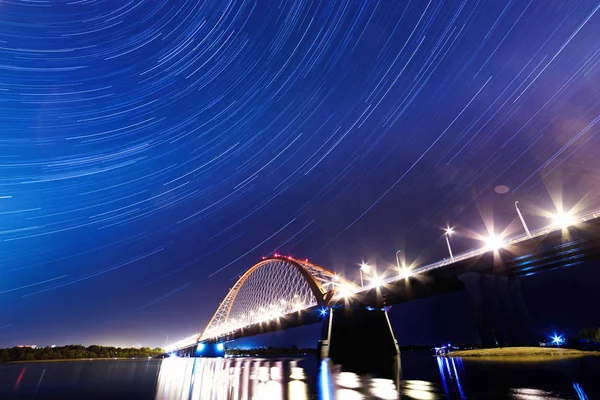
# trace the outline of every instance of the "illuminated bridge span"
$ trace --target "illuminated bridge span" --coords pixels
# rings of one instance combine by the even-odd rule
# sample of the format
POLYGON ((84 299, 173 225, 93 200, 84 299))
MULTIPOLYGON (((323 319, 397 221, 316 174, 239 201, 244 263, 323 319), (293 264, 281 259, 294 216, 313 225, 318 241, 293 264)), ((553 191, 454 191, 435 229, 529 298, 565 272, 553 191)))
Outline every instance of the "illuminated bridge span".
POLYGON ((223 354, 223 343, 235 339, 323 321, 323 331, 320 345, 322 357, 330 357, 341 364, 354 361, 362 362, 367 358, 375 364, 394 358, 400 353, 387 316, 387 308, 391 305, 447 292, 466 289, 471 301, 482 345, 507 345, 530 344, 532 340, 526 307, 520 293, 518 278, 542 271, 580 264, 600 256, 600 213, 596 212, 578 218, 562 218, 549 227, 531 232, 527 229, 525 235, 509 239, 492 235, 484 247, 455 255, 450 254, 450 259, 410 270, 405 268, 389 270, 380 275, 370 274, 365 285, 360 286, 324 268, 305 261, 277 255, 265 259, 248 269, 227 294, 203 332, 168 346, 166 350, 181 355, 218 356, 223 354), (354 348, 351 358, 345 359, 350 347, 354 348), (357 356, 356 344, 364 353, 357 356))
POLYGON ((317 307, 323 308, 328 306, 336 294, 355 292, 360 289, 357 285, 323 268, 308 262, 278 255, 265 259, 252 267, 242 275, 220 304, 216 312, 200 336, 198 341, 210 341, 227 339, 242 335, 244 330, 249 334, 272 321, 288 320, 298 314, 317 307))

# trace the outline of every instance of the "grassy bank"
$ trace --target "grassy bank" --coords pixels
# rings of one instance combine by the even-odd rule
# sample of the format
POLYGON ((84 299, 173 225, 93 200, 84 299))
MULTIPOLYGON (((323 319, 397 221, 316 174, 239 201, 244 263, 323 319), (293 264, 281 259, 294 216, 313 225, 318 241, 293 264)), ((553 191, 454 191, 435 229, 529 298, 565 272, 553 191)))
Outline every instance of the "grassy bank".
POLYGON ((444 355, 450 357, 455 357, 504 360, 527 360, 529 359, 537 361, 543 359, 553 359, 573 357, 596 356, 600 356, 600 352, 594 351, 586 351, 549 347, 508 347, 504 348, 493 348, 455 351, 444 355))

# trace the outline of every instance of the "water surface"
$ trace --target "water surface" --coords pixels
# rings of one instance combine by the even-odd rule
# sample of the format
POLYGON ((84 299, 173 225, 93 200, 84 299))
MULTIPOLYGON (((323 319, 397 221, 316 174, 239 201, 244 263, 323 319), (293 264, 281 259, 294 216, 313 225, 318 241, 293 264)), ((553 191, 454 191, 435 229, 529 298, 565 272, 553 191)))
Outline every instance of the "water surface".
POLYGON ((403 352, 400 382, 367 375, 360 376, 327 362, 318 363, 315 358, 278 359, 244 358, 209 359, 172 358, 161 360, 133 360, 87 361, 11 364, 0 364, 0 399, 224 399, 249 400, 362 399, 600 399, 600 357, 591 357, 540 362, 511 362, 437 358, 425 353, 403 352))

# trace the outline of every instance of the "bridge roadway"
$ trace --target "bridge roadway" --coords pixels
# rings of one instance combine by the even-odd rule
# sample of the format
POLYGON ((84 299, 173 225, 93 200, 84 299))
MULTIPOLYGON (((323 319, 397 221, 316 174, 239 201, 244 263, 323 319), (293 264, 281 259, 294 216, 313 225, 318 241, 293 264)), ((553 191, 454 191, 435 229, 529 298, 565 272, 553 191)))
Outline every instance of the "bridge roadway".
MULTIPOLYGON (((545 229, 532 232, 532 237, 522 236, 505 242, 501 248, 494 250, 484 248, 470 251, 457 255, 453 260, 442 261, 415 269, 409 277, 391 276, 382 280, 378 286, 371 286, 354 293, 350 293, 345 297, 335 296, 329 307, 365 307, 382 308, 393 305, 444 293, 462 290, 466 287, 459 276, 469 272, 514 278, 522 277, 548 270, 576 265, 588 261, 600 258, 600 213, 594 213, 578 220, 576 224, 567 228, 545 229)), ((299 311, 283 315, 275 319, 256 323, 204 341, 204 343, 225 342, 245 337, 321 322, 329 311, 318 306, 313 306, 299 311)))

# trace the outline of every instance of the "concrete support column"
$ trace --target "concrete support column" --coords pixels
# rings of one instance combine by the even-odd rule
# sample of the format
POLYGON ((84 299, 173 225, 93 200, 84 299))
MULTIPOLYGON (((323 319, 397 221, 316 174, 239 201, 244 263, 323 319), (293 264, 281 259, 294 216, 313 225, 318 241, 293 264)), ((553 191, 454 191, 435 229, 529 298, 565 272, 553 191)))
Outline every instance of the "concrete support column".
POLYGON ((484 315, 483 299, 481 285, 481 274, 473 272, 470 272, 457 276, 463 283, 471 304, 472 311, 479 337, 479 343, 481 346, 485 346, 484 342, 488 342, 484 339, 487 335, 485 326, 484 315))
POLYGON ((488 329, 491 329, 492 340, 495 347, 504 347, 509 345, 506 311, 502 306, 507 303, 506 299, 502 299, 503 294, 499 289, 499 282, 496 276, 490 274, 486 274, 482 276, 483 283, 482 287, 484 299, 484 316, 488 325, 488 329))
POLYGON ((519 330, 517 336, 518 344, 525 345, 535 345, 535 339, 533 333, 531 321, 527 307, 522 297, 520 286, 521 282, 517 277, 510 280, 508 287, 513 305, 514 314, 514 319, 517 323, 519 330))
POLYGON ((374 373, 379 376, 384 376, 399 381, 400 367, 400 353, 397 341, 394 336, 386 311, 381 309, 341 307, 330 309, 329 318, 324 322, 322 339, 319 343, 319 353, 322 359, 328 357, 336 364, 342 365, 345 370, 361 373, 374 373))
POLYGON ((531 325, 525 304, 520 293, 519 281, 515 279, 510 280, 504 276, 497 276, 489 274, 482 274, 470 272, 459 276, 465 287, 471 302, 480 339, 480 344, 484 347, 511 346, 531 344, 531 325))
POLYGON ((499 339, 500 344, 505 346, 518 344, 519 328, 518 324, 515 323, 515 309, 509 289, 509 279, 504 276, 496 276, 496 284, 498 296, 498 301, 502 315, 504 329, 502 335, 503 335, 501 340, 499 339))
POLYGON ((320 359, 330 358, 330 346, 331 336, 333 317, 333 313, 329 310, 326 318, 322 326, 321 340, 318 341, 317 351, 320 359))

